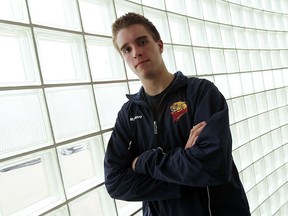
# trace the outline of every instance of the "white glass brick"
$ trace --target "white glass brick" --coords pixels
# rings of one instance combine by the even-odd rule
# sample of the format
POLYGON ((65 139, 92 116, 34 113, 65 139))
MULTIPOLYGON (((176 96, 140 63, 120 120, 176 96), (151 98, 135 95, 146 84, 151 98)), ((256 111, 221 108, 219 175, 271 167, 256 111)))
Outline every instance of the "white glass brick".
MULTIPOLYGON (((241 79, 240 74, 229 74, 228 76, 229 88, 231 97, 234 97, 241 96, 243 93, 241 82, 241 79)), ((243 104, 244 106, 244 103, 243 104)))
POLYGON ((241 79, 240 79, 241 81, 243 94, 245 95, 249 94, 254 93, 254 89, 253 82, 252 74, 250 73, 241 73, 240 75, 241 79))
MULTIPOLYGON (((7 86, 30 85, 40 85, 40 80, 36 57, 34 53, 34 49, 32 33, 29 28, 5 24, 0 23, 0 57, 1 61, 0 68, 0 86, 7 86)), ((0 5, 1 8, 1 2, 0 5)))
MULTIPOLYGON (((254 17, 257 30, 258 29, 265 29, 266 27, 264 16, 262 11, 260 10, 254 10, 254 17)), ((257 9, 259 9, 258 7, 257 9)))
POLYGON ((250 60, 249 51, 247 50, 239 50, 237 51, 239 64, 240 70, 240 71, 244 72, 245 71, 251 71, 251 64, 250 60))
POLYGON ((225 59, 226 65, 227 73, 238 72, 239 72, 240 68, 239 69, 239 64, 237 52, 236 50, 224 50, 225 59))
POLYGON ((256 93, 264 90, 264 83, 263 76, 262 72, 254 72, 253 74, 252 72, 253 83, 254 89, 256 93))
POLYGON ((242 171, 243 181, 243 186, 246 192, 250 191, 255 185, 256 184, 255 175, 254 167, 255 166, 251 165, 242 171))
POLYGON ((187 18, 183 16, 168 13, 168 17, 170 30, 172 39, 172 42, 176 44, 191 45, 190 37, 187 18))
POLYGON ((269 195, 268 190, 269 192, 268 187, 268 186, 266 178, 264 180, 260 182, 257 186, 258 191, 259 203, 262 203, 267 199, 269 195))
POLYGON ((232 21, 233 26, 239 26, 243 27, 244 25, 244 20, 242 12, 242 7, 238 5, 234 4, 230 4, 230 10, 232 21))
POLYGON ((24 0, 7 0, 3 1, 4 0, 0 1, 0 19, 28 23, 29 21, 26 4, 26 1, 24 0))
POLYGON ((176 0, 178 1, 170 0, 165 0, 166 6, 167 11, 169 11, 181 14, 186 14, 185 1, 186 0, 176 0))
POLYGON ((261 186, 263 186, 263 180, 265 184, 267 181, 267 174, 265 166, 265 162, 264 158, 261 158, 261 159, 257 161, 253 164, 254 166, 255 175, 255 179, 256 183, 257 183, 261 186))
MULTIPOLYGON (((250 145, 253 159, 253 162, 255 162, 260 159, 263 155, 262 147, 261 143, 261 139, 260 137, 255 139, 254 139, 250 141, 250 145)), ((262 171, 261 172, 262 174, 262 171)))
POLYGON ((35 29, 35 33, 38 50, 43 78, 45 83, 58 83, 77 82, 81 82, 90 81, 90 79, 88 71, 88 67, 84 43, 82 36, 70 33, 67 33, 37 28, 35 29))
POLYGON ((99 131, 99 125, 96 112, 93 96, 92 88, 89 86, 83 85, 85 86, 67 87, 58 87, 45 89, 47 97, 48 106, 53 128, 54 133, 56 141, 59 142, 69 139, 75 138, 79 136, 87 135, 87 134, 99 131))
POLYGON ((288 51, 286 50, 280 50, 279 53, 280 51, 280 56, 281 60, 280 58, 281 63, 281 67, 287 67, 288 65, 288 51))
POLYGON ((175 46, 173 47, 175 59, 176 65, 176 69, 182 71, 185 75, 189 76, 190 75, 196 75, 196 70, 193 56, 191 47, 179 46, 175 46))
POLYGON ((251 50, 253 51, 249 51, 249 54, 251 66, 251 70, 256 71, 256 70, 260 70, 262 69, 261 58, 260 53, 259 51, 255 51, 251 50))
POLYGON ((0 140, 0 158, 17 154, 26 151, 50 145, 52 144, 52 136, 48 119, 47 112, 42 91, 37 89, 33 90, 0 91, 0 129, 1 133, 0 140))
POLYGON ((80 22, 77 5, 76 0, 28 0, 28 3, 32 22, 36 24, 45 25, 53 27, 69 29, 74 30, 80 30, 80 22))
POLYGON ((118 113, 123 104, 128 100, 126 96, 128 92, 128 87, 126 83, 117 83, 115 84, 104 84, 94 85, 94 88, 98 111, 100 120, 101 128, 103 130, 114 126, 117 116, 118 113), (113 101, 113 105, 112 106, 111 101, 113 101))
POLYGON ((153 0, 142 0, 142 4, 145 5, 150 6, 156 8, 163 9, 165 8, 165 4, 164 0, 155 0, 157 1, 153 0))
POLYGON ((69 205, 70 213, 71 216, 88 215, 102 215, 117 216, 115 205, 113 199, 111 199, 106 190, 105 186, 101 186, 101 187, 89 192, 82 196, 76 199, 71 201, 68 205, 69 205))
POLYGON ((195 61, 197 73, 197 75, 210 74, 212 74, 212 69, 210 57, 209 52, 207 49, 201 48, 195 48, 193 49, 195 61))
MULTIPOLYGON (((116 0, 114 0, 116 11, 117 17, 119 17, 127 13, 132 11, 136 13, 144 15, 142 10, 141 5, 136 4, 130 1, 116 0)), ((156 4, 161 2, 162 5, 163 1, 161 0, 162 1, 157 1, 155 5, 156 7, 156 4)), ((152 1, 150 0, 145 0, 148 1, 152 1)), ((144 5, 144 0, 143 3, 144 5)), ((108 0, 110 1, 112 0, 108 0)))
POLYGON ((241 49, 246 49, 248 48, 248 44, 246 34, 246 30, 244 28, 234 27, 233 30, 235 40, 236 48, 241 49))
POLYGON ((260 136, 261 135, 260 132, 260 128, 258 118, 258 116, 256 116, 248 119, 248 123, 249 129, 250 139, 254 139, 260 136))
POLYGON ((273 76, 275 88, 277 92, 277 89, 276 88, 282 88, 284 86, 284 82, 282 74, 282 70, 281 69, 279 70, 273 70, 273 76))
POLYGON ((23 157, 18 158, 0 163, 0 179, 1 197, 0 195, 1 210, 3 215, 38 215, 62 203, 65 199, 59 171, 57 164, 57 158, 55 153, 52 149, 48 151, 40 152, 23 157))
POLYGON ((278 128, 280 125, 279 114, 277 109, 269 111, 269 115, 270 125, 271 130, 278 128))
POLYGON ((250 191, 247 192, 247 198, 249 203, 250 211, 251 212, 252 212, 257 208, 259 204, 259 200, 258 195, 257 187, 253 187, 250 191))
POLYGON ((165 12, 154 9, 144 7, 144 15, 154 24, 158 31, 164 43, 171 43, 171 39, 169 29, 167 14, 165 12))
MULTIPOLYGON (((266 173, 271 176, 272 176, 273 180, 271 180, 271 184, 270 185, 268 180, 269 190, 270 193, 271 191, 270 196, 273 191, 274 193, 274 191, 277 187, 277 182, 275 178, 274 180, 274 174, 273 174, 276 168, 275 163, 274 153, 272 152, 269 153, 269 154, 264 157, 265 163, 266 173)), ((275 177, 276 179, 276 174, 275 177)))
POLYGON ((247 42, 249 50, 250 49, 259 49, 259 45, 258 41, 257 32, 256 30, 246 29, 245 33, 246 33, 247 42))
POLYGON ((269 90, 274 88, 275 87, 274 83, 273 72, 271 71, 264 71, 263 74, 263 78, 264 82, 265 90, 269 90))
POLYGON ((69 216, 69 213, 68 208, 65 204, 65 206, 59 208, 53 211, 46 214, 43 215, 45 216, 69 216))
POLYGON ((230 92, 228 81, 228 79, 227 75, 216 75, 218 76, 214 76, 215 84, 223 95, 224 95, 225 98, 228 99, 231 97, 230 92))
POLYGON ((255 21, 253 13, 254 13, 254 10, 252 8, 248 7, 242 7, 242 10, 244 22, 245 27, 254 28, 256 27, 255 21))
POLYGON ((270 51, 272 63, 272 67, 275 68, 281 68, 282 66, 280 54, 280 51, 270 51))
POLYGON ((261 134, 264 134, 268 132, 269 130, 270 132, 270 122, 268 113, 266 112, 267 113, 263 113, 259 115, 259 119, 260 127, 261 134))
POLYGON ((221 25, 220 28, 222 41, 223 43, 223 47, 226 48, 235 48, 235 43, 233 35, 233 28, 230 26, 225 25, 221 25))
POLYGON ((240 156, 241 165, 242 169, 244 169, 248 167, 250 165, 251 165, 253 160, 250 146, 248 145, 250 144, 248 144, 241 146, 239 149, 239 158, 240 156))
POLYGON ((195 19, 189 19, 189 24, 191 40, 193 45, 196 46, 208 46, 208 42, 206 32, 204 21, 200 21, 195 19))
POLYGON ((97 34, 111 35, 111 23, 115 20, 115 16, 113 10, 113 3, 112 1, 102 0, 93 0, 95 1, 87 0, 79 0, 79 4, 81 15, 84 31, 87 32, 97 34))
POLYGON ((272 68, 272 63, 271 56, 269 51, 260 51, 260 52, 262 67, 263 70, 270 69, 272 68))
POLYGON ((261 138, 261 142, 263 151, 263 155, 267 155, 268 154, 272 151, 273 151, 273 144, 272 137, 271 133, 268 133, 264 135, 261 138))
POLYGON ((93 81, 116 80, 121 80, 125 79, 125 71, 123 61, 118 51, 114 47, 111 39, 104 38, 98 37, 86 36, 86 44, 88 53, 89 63, 92 75, 93 81))
POLYGON ((213 74, 222 73, 226 73, 226 67, 224 55, 223 50, 219 49, 210 49, 210 57, 212 66, 213 74))
POLYGON ((268 110, 270 110, 274 109, 278 107, 277 99, 275 90, 270 90, 265 92, 267 100, 268 110))
POLYGON ((203 13, 204 17, 205 20, 214 21, 214 22, 218 22, 217 11, 215 1, 205 0, 201 0, 203 13))
MULTIPOLYGON (((281 129, 279 128, 277 129, 276 129, 272 131, 271 130, 271 134, 273 142, 272 144, 273 148, 274 149, 276 150, 281 147, 284 143, 282 139, 281 129)), ((280 157, 279 160, 280 161, 281 161, 280 157)))
POLYGON ((210 23, 206 22, 205 25, 207 35, 208 45, 211 47, 223 47, 222 42, 221 36, 220 27, 218 24, 210 23))
POLYGON ((203 12, 202 7, 201 0, 192 0, 194 1, 189 0, 185 0, 186 8, 187 15, 193 17, 203 19, 203 12))
POLYGON ((176 70, 176 66, 175 61, 174 54, 173 50, 172 45, 165 44, 164 47, 164 52, 162 53, 162 57, 165 63, 168 70, 168 71, 175 72, 176 70))
POLYGON ((95 186, 99 184, 104 182, 104 172, 103 168, 104 152, 103 145, 101 140, 101 136, 95 137, 83 140, 62 146, 57 148, 58 155, 66 193, 67 198, 70 198, 95 186))
POLYGON ((257 30, 257 35, 259 44, 259 48, 262 49, 269 49, 269 42, 267 34, 267 31, 265 30, 257 30))
POLYGON ((255 94, 251 95, 248 95, 244 97, 246 110, 247 112, 247 116, 250 117, 256 115, 258 111, 257 107, 257 103, 255 94))
POLYGON ((217 13, 219 22, 221 23, 230 24, 232 23, 230 12, 230 8, 229 5, 231 5, 227 2, 221 0, 217 0, 216 3, 217 13))
POLYGON ((236 122, 243 120, 247 117, 246 107, 245 106, 245 102, 243 98, 244 97, 240 97, 238 98, 232 99, 232 106, 234 113, 235 117, 234 117, 236 122))

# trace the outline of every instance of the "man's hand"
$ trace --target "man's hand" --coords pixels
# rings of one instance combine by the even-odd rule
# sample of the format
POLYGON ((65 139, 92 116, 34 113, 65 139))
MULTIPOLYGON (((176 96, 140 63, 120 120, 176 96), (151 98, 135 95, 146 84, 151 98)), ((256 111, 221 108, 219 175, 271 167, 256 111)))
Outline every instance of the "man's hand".
POLYGON ((196 140, 203 129, 206 125, 206 122, 204 121, 202 122, 201 122, 196 125, 190 130, 190 134, 186 144, 185 146, 185 150, 186 149, 190 148, 195 144, 196 140))
POLYGON ((132 168, 135 172, 136 161, 137 163, 138 157, 137 157, 133 160, 132 164, 132 168))

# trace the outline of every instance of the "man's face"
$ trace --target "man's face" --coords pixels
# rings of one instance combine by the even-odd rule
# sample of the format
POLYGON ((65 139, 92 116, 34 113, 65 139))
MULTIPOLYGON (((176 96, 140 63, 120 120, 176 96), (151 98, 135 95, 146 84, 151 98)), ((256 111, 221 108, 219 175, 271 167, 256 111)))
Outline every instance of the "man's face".
POLYGON ((135 24, 120 30, 117 35, 116 41, 119 48, 120 52, 124 59, 131 69, 140 79, 151 78, 156 74, 156 72, 160 70, 164 63, 163 62, 161 54, 163 50, 163 43, 160 39, 158 42, 155 42, 151 35, 143 25, 135 24))

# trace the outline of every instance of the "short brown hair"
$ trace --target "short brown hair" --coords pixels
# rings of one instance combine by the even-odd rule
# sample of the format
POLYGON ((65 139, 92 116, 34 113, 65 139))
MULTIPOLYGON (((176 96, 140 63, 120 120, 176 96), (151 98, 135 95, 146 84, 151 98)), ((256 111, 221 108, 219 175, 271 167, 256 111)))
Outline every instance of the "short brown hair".
POLYGON ((121 29, 129 27, 131 25, 136 24, 140 24, 144 26, 148 31, 151 35, 155 42, 156 41, 157 42, 162 39, 161 38, 159 33, 154 24, 145 17, 142 15, 136 13, 131 12, 127 13, 118 18, 112 25, 112 37, 114 46, 118 51, 119 49, 119 48, 116 42, 116 38, 118 33, 121 29))

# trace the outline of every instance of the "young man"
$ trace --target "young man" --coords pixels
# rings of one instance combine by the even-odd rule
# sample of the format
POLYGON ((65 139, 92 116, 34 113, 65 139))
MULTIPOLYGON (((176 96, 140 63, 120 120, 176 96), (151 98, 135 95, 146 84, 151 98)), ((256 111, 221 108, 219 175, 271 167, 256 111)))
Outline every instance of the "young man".
POLYGON ((155 26, 147 19, 141 15, 133 13, 128 13, 117 19, 112 26, 114 44, 127 64, 139 78, 143 85, 137 94, 127 95, 129 101, 124 104, 118 115, 115 126, 106 151, 104 166, 106 188, 112 198, 130 201, 143 201, 143 213, 147 216, 202 216, 206 215, 221 216, 245 216, 250 215, 247 199, 231 154, 232 143, 229 125, 228 109, 225 99, 212 82, 202 79, 185 77, 180 71, 173 74, 169 73, 162 59, 163 43, 155 26))

